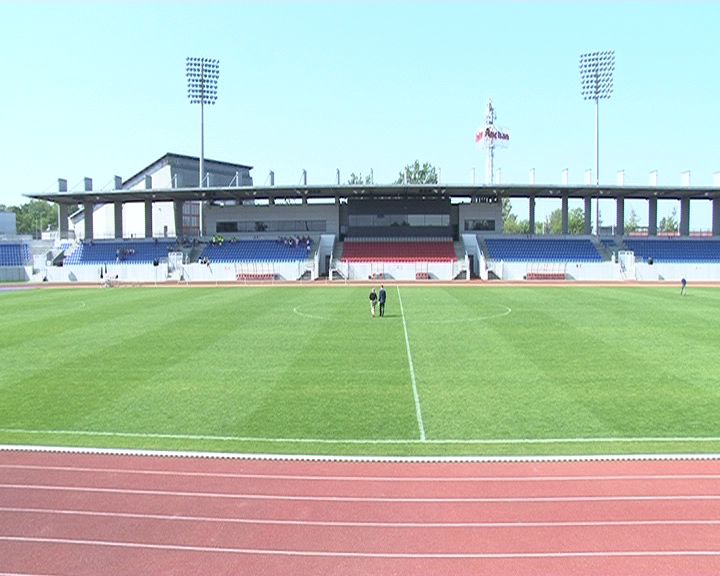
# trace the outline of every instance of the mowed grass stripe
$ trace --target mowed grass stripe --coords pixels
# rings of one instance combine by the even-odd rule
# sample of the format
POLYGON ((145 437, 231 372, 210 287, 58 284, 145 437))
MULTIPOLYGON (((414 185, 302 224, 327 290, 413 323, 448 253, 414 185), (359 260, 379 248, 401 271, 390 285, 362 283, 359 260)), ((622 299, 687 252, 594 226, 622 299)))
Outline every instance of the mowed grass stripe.
MULTIPOLYGON (((49 428, 41 423, 51 421, 54 429, 66 429, 255 436, 269 435, 374 437, 378 436, 415 437, 412 404, 408 404, 402 417, 409 378, 404 360, 402 333, 399 323, 369 325, 365 290, 316 293, 294 289, 247 289, 109 290, 79 290, 66 293, 70 301, 56 304, 78 312, 58 317, 59 325, 51 323, 55 308, 46 317, 44 336, 17 337, 28 314, 16 312, 19 320, 13 328, 14 370, 5 370, 0 385, 10 390, 11 400, 0 409, 0 422, 28 428, 49 428), (315 307, 339 321, 310 321, 292 314, 292 307, 299 304, 315 307), (354 317, 366 326, 350 334, 342 318, 354 317), (30 356, 43 349, 52 351, 45 362, 29 362, 30 356)), ((47 294, 36 291, 18 303, 30 309, 47 294)))
POLYGON ((399 304, 390 290, 386 319, 369 319, 366 287, 300 288, 49 290, 7 293, 0 296, 0 312, 4 320, 0 342, 5 357, 0 377, 0 443, 88 445, 103 447, 391 455, 545 454, 718 451, 720 395, 714 370, 720 358, 715 342, 719 290, 691 287, 688 297, 680 297, 676 288, 587 288, 421 287, 402 288, 403 307, 426 433, 433 443, 418 443, 418 426, 399 304))
POLYGON ((481 290, 407 288, 403 292, 409 328, 412 332, 414 361, 423 398, 423 409, 429 438, 555 438, 716 436, 720 430, 712 414, 719 406, 714 366, 720 358, 714 339, 714 298, 704 299, 699 289, 690 297, 681 298, 674 289, 633 289, 542 288, 524 289, 488 288, 481 290), (502 306, 512 307, 512 315, 473 323, 422 325, 428 318, 479 317, 502 306))

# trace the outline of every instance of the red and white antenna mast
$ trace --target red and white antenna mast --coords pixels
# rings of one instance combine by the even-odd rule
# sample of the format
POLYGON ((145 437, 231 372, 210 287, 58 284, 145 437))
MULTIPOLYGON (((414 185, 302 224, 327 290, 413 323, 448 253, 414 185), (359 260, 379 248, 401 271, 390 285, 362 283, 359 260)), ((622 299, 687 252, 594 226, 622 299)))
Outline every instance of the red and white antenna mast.
POLYGON ((476 142, 484 145, 487 153, 486 158, 486 184, 494 184, 494 152, 496 147, 504 147, 508 143, 510 138, 508 132, 498 129, 495 125, 496 115, 491 99, 488 103, 484 126, 481 130, 477 132, 475 138, 476 142))

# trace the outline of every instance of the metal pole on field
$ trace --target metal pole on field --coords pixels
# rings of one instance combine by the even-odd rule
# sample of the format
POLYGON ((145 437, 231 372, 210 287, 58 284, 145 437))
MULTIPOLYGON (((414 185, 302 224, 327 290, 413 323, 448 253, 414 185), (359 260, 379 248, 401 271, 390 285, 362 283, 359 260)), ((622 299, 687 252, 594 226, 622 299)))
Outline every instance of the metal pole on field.
MULTIPOLYGON (((581 83, 581 94, 584 100, 594 100, 595 104, 595 186, 599 187, 599 100, 611 98, 613 87, 613 76, 615 64, 615 51, 606 51, 585 53, 580 55, 579 64, 581 83)), ((599 194, 596 198, 596 216, 595 233, 599 236, 599 194)))
MULTIPOLYGON (((219 60, 201 57, 186 57, 186 74, 188 85, 188 97, 191 104, 200 104, 201 112, 201 148, 199 162, 199 188, 203 187, 205 183, 204 156, 204 104, 215 104, 217 97, 217 84, 219 76, 219 60)), ((203 236, 203 203, 201 199, 199 209, 199 228, 200 236, 203 236)), ((180 236, 180 230, 175 232, 180 236)))

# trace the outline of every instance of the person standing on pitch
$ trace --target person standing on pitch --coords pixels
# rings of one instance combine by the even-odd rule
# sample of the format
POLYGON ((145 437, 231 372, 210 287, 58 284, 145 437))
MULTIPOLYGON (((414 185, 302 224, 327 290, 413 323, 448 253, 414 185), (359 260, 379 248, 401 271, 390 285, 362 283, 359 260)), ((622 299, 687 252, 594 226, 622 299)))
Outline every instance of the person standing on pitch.
POLYGON ((382 283, 378 294, 379 310, 379 316, 382 317, 384 316, 385 305, 386 299, 386 292, 382 283))
MULTIPOLYGON (((680 294, 683 295, 687 294, 686 293, 686 288, 687 282, 685 278, 683 277, 681 280, 681 290, 680 294)), ((382 314, 382 304, 381 306, 381 316, 382 314)))
POLYGON ((375 288, 372 288, 370 293, 369 295, 370 305, 370 309, 372 318, 375 318, 376 314, 377 295, 375 291, 375 288))

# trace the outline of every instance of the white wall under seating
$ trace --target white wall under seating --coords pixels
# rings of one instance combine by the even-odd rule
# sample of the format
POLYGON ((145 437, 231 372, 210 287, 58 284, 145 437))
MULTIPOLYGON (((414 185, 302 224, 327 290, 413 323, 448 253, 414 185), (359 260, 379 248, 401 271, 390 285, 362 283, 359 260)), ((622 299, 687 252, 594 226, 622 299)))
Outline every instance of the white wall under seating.
POLYGON ((173 276, 173 280, 182 280, 188 282, 233 282, 238 281, 238 275, 273 275, 276 280, 286 280, 290 281, 299 280, 311 265, 313 261, 296 261, 292 262, 261 262, 213 263, 209 265, 197 263, 187 264, 173 276))
POLYGON ((23 282, 28 280, 32 273, 32 267, 19 267, 5 266, 0 268, 0 282, 23 282))
POLYGON ((157 281, 164 282, 168 277, 168 264, 162 262, 156 267, 151 264, 108 264, 107 266, 98 264, 80 264, 58 267, 47 267, 47 277, 49 282, 103 283, 109 277, 112 281, 145 283, 157 281), (100 277, 101 269, 103 278, 100 277))
POLYGON ((366 280, 380 276, 387 279, 404 280, 416 280, 418 272, 429 274, 430 279, 451 280, 459 273, 462 263, 458 261, 448 262, 415 263, 401 262, 357 262, 339 261, 335 267, 349 280, 366 280))
POLYGON ((720 281, 720 264, 674 263, 655 263, 651 265, 644 263, 637 262, 635 266, 637 280, 646 281, 656 281, 660 280, 675 281, 679 282, 681 278, 685 278, 689 281, 720 281))
MULTIPOLYGON (((607 262, 584 262, 546 263, 545 267, 547 271, 560 271, 566 273, 566 280, 594 281, 678 281, 683 277, 690 281, 720 281, 720 264, 676 263, 656 263, 652 265, 638 262, 635 265, 635 276, 624 274, 619 264, 607 260, 607 262)), ((492 261, 489 265, 490 270, 497 270, 501 279, 510 281, 523 280, 529 271, 542 271, 544 267, 543 263, 510 262, 504 261, 500 262, 492 261)))

